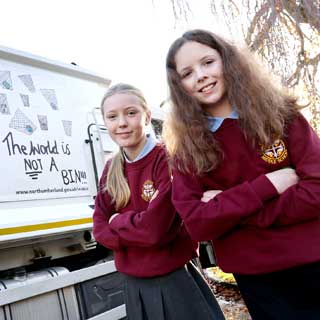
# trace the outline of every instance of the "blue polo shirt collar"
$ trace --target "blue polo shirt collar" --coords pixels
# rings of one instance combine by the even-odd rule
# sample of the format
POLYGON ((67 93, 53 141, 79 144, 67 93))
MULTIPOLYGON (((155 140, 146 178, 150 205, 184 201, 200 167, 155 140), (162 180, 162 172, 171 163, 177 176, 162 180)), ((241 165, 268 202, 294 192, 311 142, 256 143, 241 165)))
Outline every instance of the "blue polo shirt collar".
POLYGON ((157 138, 156 140, 152 135, 147 135, 147 139, 145 144, 143 148, 140 153, 134 160, 130 161, 124 153, 124 157, 126 162, 131 163, 135 162, 141 159, 151 152, 158 142, 157 138))
POLYGON ((225 119, 229 118, 230 119, 237 119, 239 118, 238 113, 236 109, 235 109, 226 117, 216 117, 208 116, 207 119, 208 117, 209 126, 209 130, 212 132, 216 132, 220 127, 225 119))

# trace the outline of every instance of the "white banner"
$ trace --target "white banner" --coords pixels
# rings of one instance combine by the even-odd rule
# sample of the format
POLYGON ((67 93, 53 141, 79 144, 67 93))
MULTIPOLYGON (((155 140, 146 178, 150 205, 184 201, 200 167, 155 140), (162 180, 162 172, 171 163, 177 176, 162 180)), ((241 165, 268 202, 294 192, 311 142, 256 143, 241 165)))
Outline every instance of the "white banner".
MULTIPOLYGON (((18 64, 0 59, 0 154, 1 158, 0 173, 0 201, 10 201, 81 196, 89 194, 85 159, 83 150, 86 131, 84 112, 77 110, 77 103, 80 98, 82 84, 77 87, 72 84, 73 78, 46 70, 18 64)), ((75 84, 81 80, 74 79, 75 84)))

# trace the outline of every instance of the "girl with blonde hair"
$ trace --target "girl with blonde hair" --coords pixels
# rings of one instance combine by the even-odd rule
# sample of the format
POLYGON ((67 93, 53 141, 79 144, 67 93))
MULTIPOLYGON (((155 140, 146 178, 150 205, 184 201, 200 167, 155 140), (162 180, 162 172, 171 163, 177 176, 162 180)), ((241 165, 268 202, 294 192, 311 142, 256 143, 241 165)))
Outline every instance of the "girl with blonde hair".
POLYGON ((174 208, 171 201, 171 175, 168 168, 167 155, 163 145, 147 134, 145 130, 151 119, 151 114, 142 93, 131 85, 117 84, 109 89, 102 101, 101 106, 104 122, 111 137, 119 146, 119 151, 106 165, 100 181, 100 189, 96 197, 93 221, 93 231, 95 239, 104 246, 114 250, 114 257, 117 270, 125 276, 125 301, 128 320, 164 320, 225 319, 210 289, 196 269, 189 261, 196 256, 197 243, 192 241, 174 208))

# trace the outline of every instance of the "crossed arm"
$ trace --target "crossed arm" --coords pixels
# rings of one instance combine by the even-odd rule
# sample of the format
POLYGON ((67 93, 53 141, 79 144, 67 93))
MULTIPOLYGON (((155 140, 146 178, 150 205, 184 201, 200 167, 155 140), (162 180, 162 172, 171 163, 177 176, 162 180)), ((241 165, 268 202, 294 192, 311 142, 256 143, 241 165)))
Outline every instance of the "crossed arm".
MULTIPOLYGON (((263 207, 243 222, 243 223, 257 226, 261 228, 266 228, 275 225, 281 226, 299 223, 320 218, 320 166, 319 162, 320 152, 320 140, 307 123, 302 117, 298 117, 291 125, 288 140, 288 147, 292 164, 295 169, 289 168, 282 169, 265 174, 280 195, 275 198, 264 202, 263 207), (304 135, 301 135, 302 131, 304 135)), ((201 201, 208 202, 221 192, 220 190, 209 190, 203 194, 201 201)))
POLYGON ((94 235, 97 241, 107 247, 114 249, 131 246, 148 247, 162 244, 171 241, 181 227, 181 219, 176 213, 171 200, 171 179, 165 154, 163 154, 159 160, 154 175, 157 179, 155 184, 157 189, 147 207, 143 210, 130 210, 120 213, 116 211, 108 194, 103 194, 99 193, 96 199, 94 218, 94 235))
POLYGON ((206 191, 198 178, 190 175, 185 175, 175 170, 173 185, 173 201, 179 213, 182 217, 189 232, 194 240, 202 241, 217 238, 237 227, 244 224, 254 225, 261 228, 266 228, 272 225, 288 225, 319 218, 320 214, 320 141, 307 122, 302 116, 298 116, 289 127, 288 147, 292 168, 287 168, 261 175, 252 181, 248 181, 224 191, 218 190, 212 190, 206 191))

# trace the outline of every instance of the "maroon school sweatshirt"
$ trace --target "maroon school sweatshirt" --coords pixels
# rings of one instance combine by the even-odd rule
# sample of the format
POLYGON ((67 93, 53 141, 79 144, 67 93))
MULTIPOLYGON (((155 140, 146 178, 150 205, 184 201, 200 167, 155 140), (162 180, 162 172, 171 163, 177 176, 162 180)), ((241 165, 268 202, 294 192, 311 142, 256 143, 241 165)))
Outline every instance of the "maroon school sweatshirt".
MULTIPOLYGON (((166 153, 162 145, 157 144, 152 151, 143 158, 133 163, 125 163, 124 171, 128 181, 131 192, 131 197, 127 206, 117 212, 121 213, 108 224, 110 216, 117 213, 107 192, 99 191, 96 198, 93 220, 93 231, 95 239, 104 246, 114 250, 114 257, 117 270, 125 274, 141 277, 152 277, 166 274, 181 267, 196 255, 197 243, 192 241, 185 228, 180 217, 176 212, 171 202, 171 182, 166 153), (155 199, 149 202, 156 189, 159 192, 155 199)), ((110 162, 108 162, 102 175, 100 189, 105 183, 110 162)))
POLYGON ((197 241, 212 240, 219 266, 226 272, 242 274, 262 274, 314 262, 320 260, 320 140, 302 115, 298 115, 287 127, 285 137, 268 147, 250 147, 236 119, 225 119, 221 126, 213 135, 223 150, 223 161, 216 169, 200 177, 193 174, 183 174, 174 168, 173 175, 173 202, 192 238, 197 241), (265 174, 288 166, 294 168, 300 179, 298 184, 291 187, 279 196, 265 174), (224 191, 206 203, 200 201, 205 190, 222 190, 224 191))

